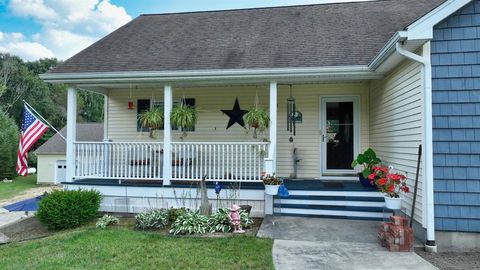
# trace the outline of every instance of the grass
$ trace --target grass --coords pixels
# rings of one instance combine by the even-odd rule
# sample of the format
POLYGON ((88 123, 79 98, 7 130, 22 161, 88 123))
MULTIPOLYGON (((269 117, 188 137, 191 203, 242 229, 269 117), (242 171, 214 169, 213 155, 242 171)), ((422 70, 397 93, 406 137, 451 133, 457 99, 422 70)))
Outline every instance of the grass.
POLYGON ((16 243, 0 246, 0 269, 273 269, 272 254, 272 239, 261 239, 249 236, 241 236, 221 238, 191 237, 179 237, 165 236, 160 234, 135 231, 123 228, 101 229, 86 228, 63 232, 47 238, 28 242, 16 243))
POLYGON ((37 176, 35 175, 29 175, 25 177, 21 176, 15 178, 13 182, 9 183, 0 182, 0 200, 2 200, 12 198, 24 191, 37 186, 36 184, 37 176))

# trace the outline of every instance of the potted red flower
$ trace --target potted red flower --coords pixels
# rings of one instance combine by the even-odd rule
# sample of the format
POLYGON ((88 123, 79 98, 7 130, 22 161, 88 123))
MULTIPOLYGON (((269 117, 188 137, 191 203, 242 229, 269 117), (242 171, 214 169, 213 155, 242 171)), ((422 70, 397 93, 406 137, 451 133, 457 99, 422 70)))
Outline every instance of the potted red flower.
POLYGON ((402 195, 409 192, 409 188, 406 183, 406 176, 400 173, 394 173, 392 169, 388 167, 384 166, 374 166, 371 173, 367 178, 374 183, 377 187, 384 195, 386 206, 387 208, 396 210, 400 209, 403 196, 402 195))

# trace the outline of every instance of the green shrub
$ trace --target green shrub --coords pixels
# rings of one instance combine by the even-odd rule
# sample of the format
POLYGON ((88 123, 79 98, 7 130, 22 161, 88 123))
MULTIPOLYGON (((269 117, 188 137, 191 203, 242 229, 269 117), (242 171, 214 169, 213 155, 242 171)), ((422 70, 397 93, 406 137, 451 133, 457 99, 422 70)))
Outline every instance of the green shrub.
POLYGON ((169 232, 172 234, 177 235, 182 234, 180 235, 187 234, 203 234, 209 231, 209 217, 199 214, 199 211, 195 212, 187 211, 185 214, 178 216, 175 222, 171 225, 171 229, 169 232))
MULTIPOLYGON (((232 227, 228 216, 230 212, 228 208, 220 208, 216 213, 210 216, 209 221, 209 232, 232 232, 232 227)), ((249 217, 248 213, 240 209, 240 216, 241 224, 242 228, 249 228, 253 223, 253 219, 249 217)))
POLYGON ((110 215, 106 214, 97 220, 96 227, 99 228, 104 229, 109 226, 111 225, 115 225, 119 223, 119 219, 117 217, 110 215))
POLYGON ((144 230, 151 229, 160 229, 168 225, 169 219, 169 215, 168 210, 164 209, 156 209, 147 212, 141 213, 135 216, 135 228, 138 229, 144 230))
POLYGON ((178 216, 186 214, 187 211, 190 211, 186 208, 182 207, 183 208, 170 208, 168 211, 169 220, 170 222, 174 222, 178 217, 178 216))
POLYGON ((75 228, 88 222, 95 218, 99 209, 101 200, 101 196, 99 192, 92 190, 55 190, 40 201, 37 213, 39 220, 51 229, 62 229, 75 228))
POLYGON ((0 180, 5 178, 12 179, 16 176, 16 172, 15 168, 17 160, 18 142, 19 130, 16 124, 13 119, 0 109, 0 174, 0 180))

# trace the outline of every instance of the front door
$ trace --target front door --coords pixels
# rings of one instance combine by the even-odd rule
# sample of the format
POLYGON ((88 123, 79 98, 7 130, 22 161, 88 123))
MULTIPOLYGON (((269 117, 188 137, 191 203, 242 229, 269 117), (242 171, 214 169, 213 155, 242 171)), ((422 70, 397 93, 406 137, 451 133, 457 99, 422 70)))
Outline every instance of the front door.
POLYGON ((321 158, 321 170, 322 176, 329 175, 350 175, 356 172, 351 167, 351 163, 358 153, 359 141, 359 98, 355 96, 343 97, 321 97, 320 107, 321 105, 321 158))

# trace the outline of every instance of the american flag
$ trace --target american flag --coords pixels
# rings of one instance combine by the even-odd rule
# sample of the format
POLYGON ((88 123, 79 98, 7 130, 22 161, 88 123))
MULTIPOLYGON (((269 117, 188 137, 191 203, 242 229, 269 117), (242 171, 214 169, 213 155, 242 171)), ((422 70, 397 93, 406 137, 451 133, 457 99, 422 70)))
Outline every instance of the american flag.
POLYGON ((35 117, 25 104, 24 106, 23 115, 23 120, 21 130, 17 162, 16 166, 16 170, 18 174, 23 176, 27 175, 28 166, 27 161, 28 152, 37 140, 48 130, 48 126, 35 117))

